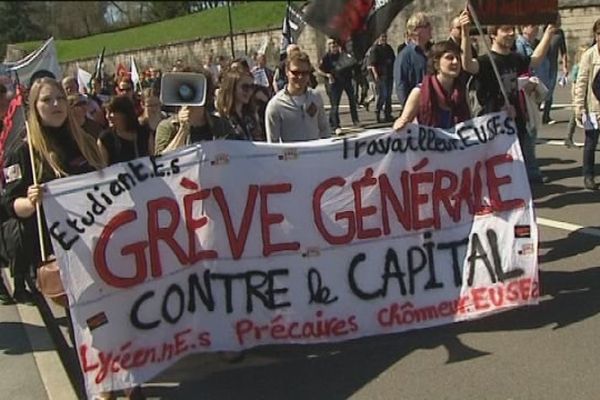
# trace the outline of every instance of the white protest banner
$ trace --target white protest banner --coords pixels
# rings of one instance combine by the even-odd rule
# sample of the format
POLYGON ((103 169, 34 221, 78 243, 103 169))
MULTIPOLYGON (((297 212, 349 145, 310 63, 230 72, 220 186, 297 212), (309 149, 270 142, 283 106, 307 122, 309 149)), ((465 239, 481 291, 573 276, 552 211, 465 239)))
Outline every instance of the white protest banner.
POLYGON ((333 342, 434 326, 472 319, 538 301, 537 234, 530 191, 513 121, 500 113, 477 118, 457 126, 455 133, 410 124, 404 132, 370 131, 357 137, 288 144, 217 141, 205 142, 154 158, 145 158, 109 167, 100 172, 48 182, 43 206, 62 273, 69 299, 80 360, 89 394, 113 390, 144 383, 189 353, 240 349, 269 344, 333 342))
POLYGON ((10 71, 14 71, 18 73, 21 84, 28 86, 34 74, 42 72, 51 72, 55 77, 58 80, 62 79, 62 73, 58 61, 57 54, 53 37, 50 37, 39 49, 25 57, 23 59, 13 63, 7 63, 6 65, 10 71))

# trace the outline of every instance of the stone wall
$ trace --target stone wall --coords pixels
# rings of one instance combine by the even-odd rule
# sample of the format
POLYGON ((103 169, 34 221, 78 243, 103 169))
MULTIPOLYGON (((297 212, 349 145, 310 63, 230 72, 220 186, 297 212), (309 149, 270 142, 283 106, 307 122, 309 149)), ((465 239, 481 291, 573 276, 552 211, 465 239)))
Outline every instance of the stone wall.
MULTIPOLYGON (((174 65, 177 59, 181 59, 186 65, 202 65, 208 55, 212 51, 214 55, 224 55, 231 58, 230 36, 220 36, 216 37, 205 38, 161 45, 155 47, 128 51, 117 54, 106 55, 104 61, 106 74, 113 74, 119 62, 129 69, 131 55, 134 57, 138 69, 143 70, 150 66, 168 70, 174 65)), ((234 49, 236 57, 245 54, 251 54, 259 49, 264 41, 268 41, 267 53, 273 61, 277 55, 280 39, 281 29, 244 33, 234 35, 234 49)), ((97 56, 92 58, 62 63, 63 73, 73 75, 75 74, 77 63, 82 69, 92 72, 95 67, 97 56)))
MULTIPOLYGON (((219 36, 169 44, 150 48, 129 51, 105 57, 105 71, 110 74, 114 72, 115 66, 120 63, 129 68, 130 56, 134 57, 138 68, 142 70, 150 66, 161 68, 168 71, 178 58, 191 65, 203 63, 210 50, 216 55, 232 56, 229 36, 219 36)), ((464 7, 464 0, 421 0, 408 6, 394 19, 388 31, 388 41, 395 50, 404 40, 405 24, 411 14, 418 11, 428 12, 432 19, 434 40, 441 40, 447 38, 451 19, 464 7)), ((560 11, 566 36, 571 61, 580 43, 592 42, 591 26, 600 13, 600 3, 596 6, 588 5, 584 7, 561 7, 560 11)), ((281 35, 281 29, 242 33, 234 36, 234 48, 237 56, 254 53, 266 39, 269 43, 267 54, 269 64, 275 66, 278 60, 281 35)), ((326 36, 310 27, 306 27, 299 39, 299 44, 309 55, 313 64, 317 63, 326 50, 326 36)), ((80 67, 90 72, 94 69, 96 57, 78 61, 80 67)), ((64 73, 74 75, 76 70, 76 61, 61 64, 64 73)))
POLYGON ((566 8, 560 10, 562 21, 562 27, 565 32, 569 56, 569 63, 571 66, 578 61, 574 59, 578 46, 592 43, 594 38, 592 32, 592 27, 594 23, 600 16, 600 5, 595 6, 566 8))

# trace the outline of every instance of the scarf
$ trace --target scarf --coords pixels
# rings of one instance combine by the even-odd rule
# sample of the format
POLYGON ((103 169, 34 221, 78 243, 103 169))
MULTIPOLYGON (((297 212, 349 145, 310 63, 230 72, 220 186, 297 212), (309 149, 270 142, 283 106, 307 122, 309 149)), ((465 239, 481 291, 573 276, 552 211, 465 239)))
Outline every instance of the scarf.
POLYGON ((418 116, 419 124, 435 127, 439 127, 440 123, 440 113, 441 109, 450 110, 452 120, 454 124, 470 119, 470 111, 468 105, 466 94, 466 85, 464 85, 460 77, 455 79, 454 85, 452 93, 447 94, 435 75, 424 75, 421 87, 421 92, 418 116))

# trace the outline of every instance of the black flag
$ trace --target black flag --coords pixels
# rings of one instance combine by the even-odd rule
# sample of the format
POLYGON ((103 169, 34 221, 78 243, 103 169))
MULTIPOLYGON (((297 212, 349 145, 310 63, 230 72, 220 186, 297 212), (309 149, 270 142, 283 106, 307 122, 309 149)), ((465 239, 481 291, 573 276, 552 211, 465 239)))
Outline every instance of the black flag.
POLYGON ((314 0, 307 9, 306 16, 307 23, 331 37, 341 41, 357 60, 361 60, 370 46, 376 41, 377 37, 387 30, 398 13, 414 0, 314 0))
POLYGON ((292 43, 297 43, 299 37, 306 25, 306 23, 303 12, 290 3, 287 7, 286 16, 283 23, 282 34, 282 40, 280 48, 283 54, 288 45, 292 43))

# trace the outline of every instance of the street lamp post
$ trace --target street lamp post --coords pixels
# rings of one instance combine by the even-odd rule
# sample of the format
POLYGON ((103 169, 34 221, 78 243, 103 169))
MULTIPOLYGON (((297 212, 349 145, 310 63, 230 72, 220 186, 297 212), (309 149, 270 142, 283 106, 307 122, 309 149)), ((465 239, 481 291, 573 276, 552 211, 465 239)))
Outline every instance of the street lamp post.
POLYGON ((230 38, 230 42, 232 58, 233 60, 235 57, 234 45, 233 32, 232 22, 231 9, 231 1, 227 1, 228 15, 229 24, 230 38))

